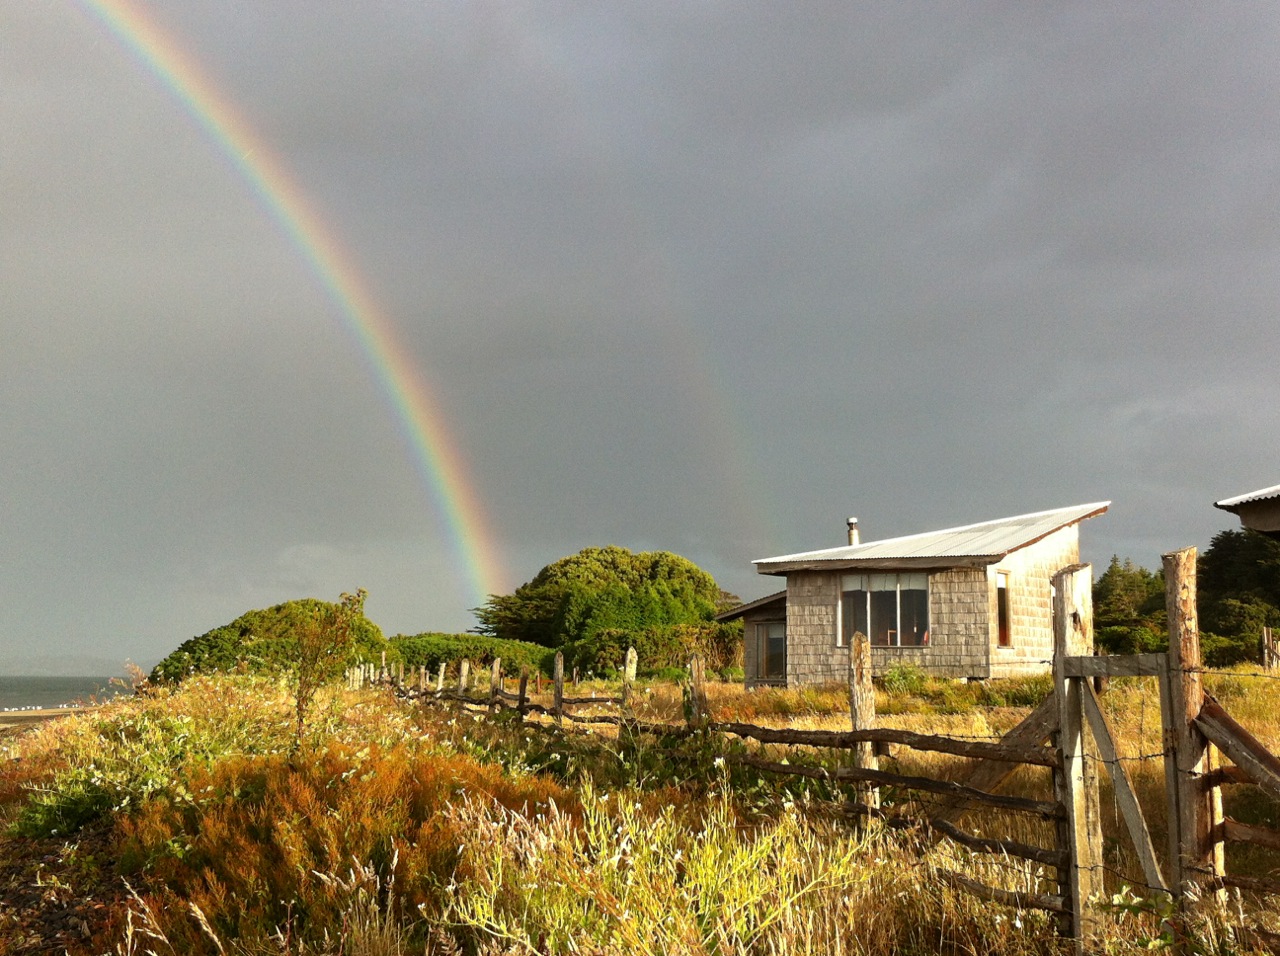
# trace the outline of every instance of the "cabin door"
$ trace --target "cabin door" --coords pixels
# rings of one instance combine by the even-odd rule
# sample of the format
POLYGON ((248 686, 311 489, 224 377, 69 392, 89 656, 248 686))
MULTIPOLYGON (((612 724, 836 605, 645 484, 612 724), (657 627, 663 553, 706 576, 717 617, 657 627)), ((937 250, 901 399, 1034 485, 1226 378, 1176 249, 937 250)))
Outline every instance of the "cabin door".
POLYGON ((781 682, 786 680, 786 622, 765 622, 756 625, 757 654, 756 655, 757 669, 756 680, 781 682))

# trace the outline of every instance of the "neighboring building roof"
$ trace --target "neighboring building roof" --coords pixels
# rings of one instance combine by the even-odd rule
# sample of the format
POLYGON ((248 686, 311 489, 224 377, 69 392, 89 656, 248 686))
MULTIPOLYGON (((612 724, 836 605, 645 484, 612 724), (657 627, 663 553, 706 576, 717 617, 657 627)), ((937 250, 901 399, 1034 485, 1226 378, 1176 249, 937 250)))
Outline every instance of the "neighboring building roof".
POLYGON ((1234 497, 1228 498, 1215 502, 1214 506, 1220 509, 1232 512, 1237 512, 1240 506, 1275 498, 1280 498, 1280 485, 1274 486, 1234 497))
POLYGON ((932 532, 758 560, 753 562, 761 574, 783 574, 791 570, 857 568, 882 569, 986 566, 1061 529, 1105 512, 1111 503, 1106 501, 1017 516, 932 532))
POLYGON ((1244 528, 1263 533, 1276 538, 1280 538, 1280 485, 1215 502, 1215 507, 1236 514, 1244 528))
POLYGON ((784 590, 740 605, 716 615, 715 620, 723 622, 735 620, 752 611, 759 610, 776 603, 785 608, 785 604, 787 592, 784 590))

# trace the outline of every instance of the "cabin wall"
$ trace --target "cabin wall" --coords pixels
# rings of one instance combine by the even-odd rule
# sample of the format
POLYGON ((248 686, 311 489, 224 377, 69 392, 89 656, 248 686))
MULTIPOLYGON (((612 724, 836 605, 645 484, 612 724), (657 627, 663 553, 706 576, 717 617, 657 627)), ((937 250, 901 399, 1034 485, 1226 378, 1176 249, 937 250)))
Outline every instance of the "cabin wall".
POLYGON ((804 571, 787 575, 786 619, 787 623, 787 686, 848 681, 849 649, 837 646, 837 609, 840 597, 841 573, 804 571))
MULTIPOLYGON (((921 647, 871 647, 873 675, 879 676, 895 664, 908 663, 938 677, 983 678, 989 676, 989 583, 985 569, 959 568, 930 573, 930 646, 921 647)), ((849 648, 838 645, 840 596, 843 572, 796 571, 787 576, 787 684, 791 686, 848 681, 849 648)))
POLYGON ((1079 563, 1079 537, 1077 524, 1062 529, 1031 545, 1013 552, 986 570, 990 581, 989 632, 987 639, 991 662, 990 677, 1008 677, 1050 671, 1053 652, 1052 600, 1052 577, 1063 568, 1079 563), (1008 572, 1012 647, 998 647, 996 575, 1000 571, 1008 572))

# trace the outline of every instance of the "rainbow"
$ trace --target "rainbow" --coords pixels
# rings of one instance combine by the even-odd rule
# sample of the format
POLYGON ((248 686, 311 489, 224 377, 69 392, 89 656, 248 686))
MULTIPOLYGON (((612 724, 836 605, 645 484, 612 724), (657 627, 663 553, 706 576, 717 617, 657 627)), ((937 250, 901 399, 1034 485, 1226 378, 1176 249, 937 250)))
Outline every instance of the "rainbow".
POLYGON ((395 334, 393 323, 380 307, 350 257, 279 158, 209 81, 192 57, 131 0, 82 0, 85 9, 102 24, 172 93, 218 149, 231 162, 307 264, 337 308, 346 329, 356 341, 405 438, 415 466, 443 520, 464 573, 471 603, 479 604, 491 593, 500 593, 505 576, 465 462, 430 387, 395 334))

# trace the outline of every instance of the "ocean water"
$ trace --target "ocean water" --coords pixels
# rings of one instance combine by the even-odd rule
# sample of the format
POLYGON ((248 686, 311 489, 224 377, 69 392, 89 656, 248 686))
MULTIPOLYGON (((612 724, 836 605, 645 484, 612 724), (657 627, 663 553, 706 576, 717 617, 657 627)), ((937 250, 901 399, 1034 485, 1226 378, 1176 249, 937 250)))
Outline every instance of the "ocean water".
POLYGON ((50 708, 90 702, 91 698, 101 700, 121 692, 122 688, 110 684, 111 678, 90 676, 78 677, 0 676, 0 710, 50 708))

